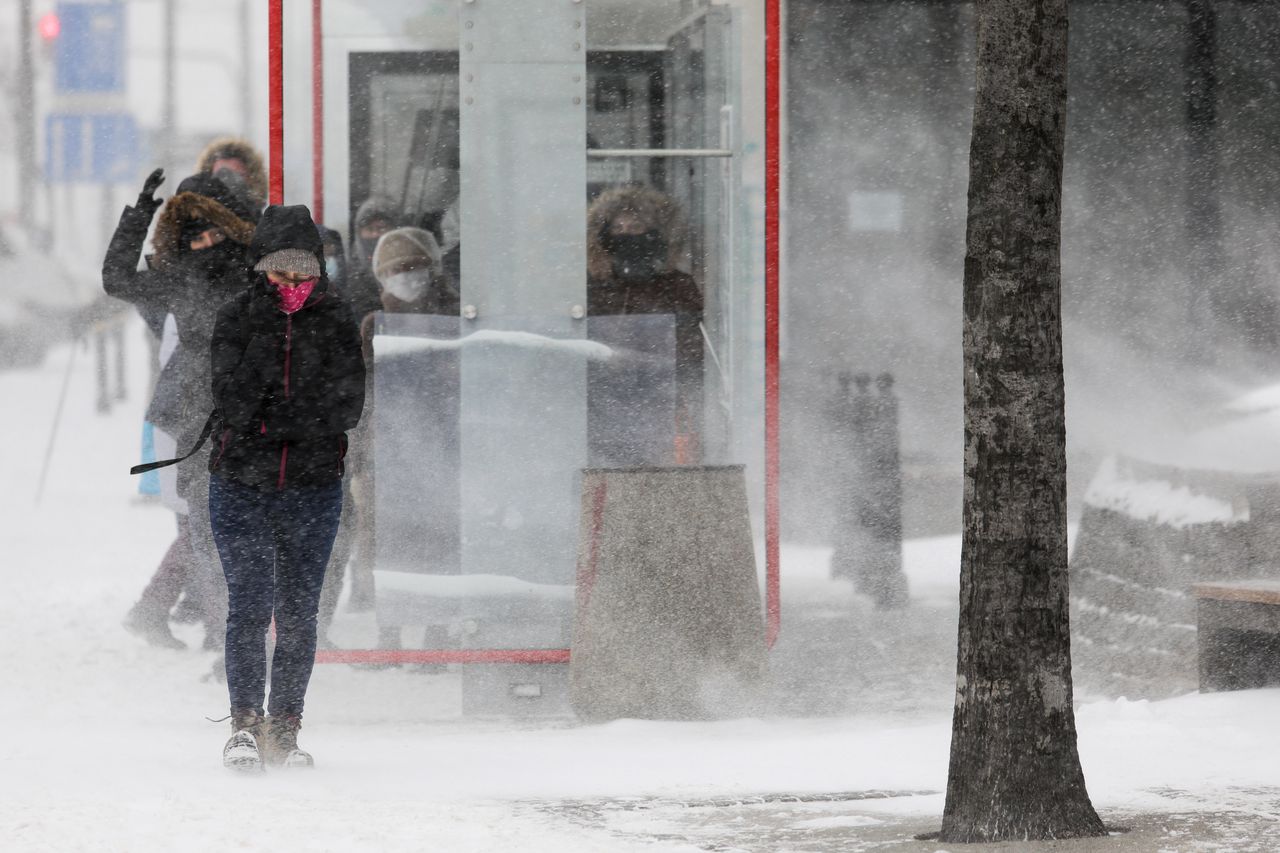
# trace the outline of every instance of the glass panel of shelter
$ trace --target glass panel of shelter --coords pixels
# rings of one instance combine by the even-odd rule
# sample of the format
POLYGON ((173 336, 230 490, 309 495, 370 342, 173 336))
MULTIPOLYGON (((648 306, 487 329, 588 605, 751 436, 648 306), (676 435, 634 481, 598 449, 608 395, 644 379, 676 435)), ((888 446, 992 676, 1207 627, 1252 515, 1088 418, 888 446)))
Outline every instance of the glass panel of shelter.
MULTIPOLYGON (((713 6, 682 20, 670 3, 655 3, 649 26, 662 40, 611 35, 607 44, 587 41, 581 5, 537 9, 521 0, 492 0, 463 8, 460 51, 355 53, 350 56, 352 214, 363 199, 378 193, 394 200, 401 224, 425 229, 440 243, 465 242, 460 262, 443 272, 460 291, 461 317, 382 312, 374 316, 374 390, 371 422, 378 621, 382 627, 418 624, 449 626, 452 646, 502 648, 567 647, 577 533, 578 473, 583 467, 733 462, 735 360, 740 359, 733 272, 736 166, 726 152, 733 146, 730 9, 713 6), (701 305, 701 312, 677 314, 673 298, 629 305, 616 265, 591 270, 591 242, 617 238, 585 227, 597 205, 639 188, 668 197, 682 221, 628 223, 622 231, 660 231, 675 273, 701 305)), ((622 200, 620 207, 651 210, 654 206, 622 200)))

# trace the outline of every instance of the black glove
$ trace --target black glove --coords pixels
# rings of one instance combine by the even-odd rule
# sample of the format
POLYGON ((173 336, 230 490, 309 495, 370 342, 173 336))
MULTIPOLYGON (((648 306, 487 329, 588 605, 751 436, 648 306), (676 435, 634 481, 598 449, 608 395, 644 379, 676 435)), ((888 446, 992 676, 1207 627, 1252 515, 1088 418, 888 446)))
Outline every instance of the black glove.
POLYGON ((162 205, 162 201, 154 197, 155 190, 164 182, 164 168, 157 168, 148 176, 138 197, 136 206, 152 215, 162 205))

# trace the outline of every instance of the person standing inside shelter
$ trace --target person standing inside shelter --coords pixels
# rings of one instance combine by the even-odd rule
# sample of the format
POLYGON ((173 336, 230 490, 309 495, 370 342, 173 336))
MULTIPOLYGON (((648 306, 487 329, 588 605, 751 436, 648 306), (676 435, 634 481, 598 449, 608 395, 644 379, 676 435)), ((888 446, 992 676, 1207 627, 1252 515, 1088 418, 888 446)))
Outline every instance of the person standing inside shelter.
POLYGON ((349 304, 330 291, 321 237, 305 205, 267 207, 253 237, 247 257, 255 273, 250 288, 219 310, 211 342, 212 392, 221 423, 209 456, 209 502, 212 525, 228 592, 226 667, 233 734, 224 747, 224 764, 231 769, 259 769, 264 765, 311 766, 312 756, 298 748, 297 739, 317 645, 317 612, 325 571, 341 517, 347 432, 358 424, 364 404, 365 373, 358 328, 349 304), (266 704, 266 634, 274 618, 276 642, 271 662, 271 691, 266 704))
POLYGON ((381 237, 396 226, 400 218, 398 206, 389 197, 376 195, 367 199, 358 207, 353 224, 352 244, 347 272, 344 294, 351 304, 358 321, 373 312, 381 310, 380 290, 373 268, 375 249, 381 237))
POLYGON ((675 400, 672 447, 667 459, 614 459, 611 464, 696 463, 700 458, 703 397, 703 296, 695 278, 677 267, 685 251, 686 222, 674 198, 647 186, 629 185, 607 190, 592 203, 587 216, 587 296, 589 316, 620 315, 673 315, 675 322, 675 400))

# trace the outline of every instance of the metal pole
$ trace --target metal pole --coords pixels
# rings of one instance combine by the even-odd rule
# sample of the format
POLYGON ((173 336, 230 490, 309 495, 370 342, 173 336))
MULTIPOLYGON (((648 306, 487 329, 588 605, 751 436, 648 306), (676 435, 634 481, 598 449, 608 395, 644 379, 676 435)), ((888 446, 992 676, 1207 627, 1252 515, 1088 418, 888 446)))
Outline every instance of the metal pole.
POLYGON ((81 339, 75 339, 70 342, 68 358, 51 427, 48 433, 48 438, 43 459, 35 496, 35 504, 39 504, 43 495, 53 453, 75 362, 76 352, 81 344, 81 339))
POLYGON ((765 491, 766 591, 767 644, 772 648, 780 631, 780 605, 779 398, 779 287, 780 119, 780 51, 781 33, 780 0, 766 0, 765 83, 765 433, 765 491))
POLYGON ((283 204, 284 182, 284 169, 283 164, 284 148, 283 57, 283 0, 269 0, 268 7, 269 110, 269 159, 270 163, 269 202, 275 205, 283 204))
POLYGON ((314 660, 318 664, 338 663, 353 664, 480 664, 562 664, 570 662, 570 649, 459 649, 455 650, 411 649, 318 649, 314 660))
POLYGON ((730 158, 734 155, 734 151, 730 149, 687 149, 665 148, 650 148, 646 149, 588 149, 587 156, 594 159, 615 158, 652 158, 656 157, 671 158, 730 158))
POLYGON ((1186 224, 1191 250, 1191 303, 1193 328, 1204 330, 1217 313, 1221 319, 1247 328, 1246 313, 1238 295, 1223 291, 1222 268, 1222 218, 1219 199, 1220 153, 1216 104, 1218 84, 1216 61, 1217 32, 1215 7, 1212 0, 1187 0, 1188 22, 1186 60, 1186 116, 1189 157, 1186 224))
POLYGON ((324 221, 324 94, 322 8, 324 0, 313 0, 312 9, 312 73, 313 89, 312 108, 313 156, 313 205, 312 214, 315 222, 322 225, 324 221))
POLYGON ((175 155, 176 103, 176 0, 163 0, 162 41, 162 111, 160 145, 160 161, 166 169, 171 169, 175 155))
POLYGON ((21 0, 19 7, 18 44, 19 55, 16 120, 18 139, 18 196, 14 204, 28 230, 34 225, 34 197, 33 183, 36 172, 34 71, 31 40, 32 20, 32 0, 21 0))
POLYGON ((252 72, 253 64, 251 59, 252 49, 250 7, 253 0, 241 0, 239 11, 239 34, 240 44, 239 83, 240 87, 241 133, 245 138, 253 138, 253 81, 252 72))

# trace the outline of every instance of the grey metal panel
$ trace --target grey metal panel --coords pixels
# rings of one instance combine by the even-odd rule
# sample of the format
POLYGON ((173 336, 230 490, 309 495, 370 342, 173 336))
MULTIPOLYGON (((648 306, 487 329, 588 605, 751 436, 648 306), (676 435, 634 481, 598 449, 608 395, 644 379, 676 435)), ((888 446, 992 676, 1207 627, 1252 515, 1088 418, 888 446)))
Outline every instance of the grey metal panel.
POLYGON ((585 195, 586 177, 584 84, 585 64, 544 66, 497 64, 480 66, 464 61, 462 66, 461 179, 463 240, 478 250, 463 252, 463 303, 476 306, 480 328, 494 328, 493 315, 518 316, 542 311, 568 317, 573 306, 583 302, 585 291, 585 195))
MULTIPOLYGON (((585 18, 583 5, 572 0, 536 4, 518 0, 477 0, 460 4, 462 301, 465 333, 485 333, 467 343, 461 350, 462 573, 504 575, 542 583, 572 583, 575 564, 578 473, 586 458, 586 359, 582 347, 585 325, 572 317, 574 307, 585 305, 585 189, 586 185, 585 18)), ((558 639, 559 629, 549 624, 543 641, 538 631, 512 640, 533 646, 558 639)))
POLYGON ((582 62, 586 51, 585 26, 586 11, 581 0, 544 0, 540 2, 525 0, 464 0, 460 7, 462 62, 484 65, 513 64, 545 65, 551 63, 573 64, 582 62))

